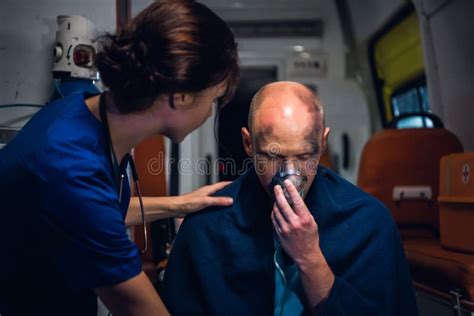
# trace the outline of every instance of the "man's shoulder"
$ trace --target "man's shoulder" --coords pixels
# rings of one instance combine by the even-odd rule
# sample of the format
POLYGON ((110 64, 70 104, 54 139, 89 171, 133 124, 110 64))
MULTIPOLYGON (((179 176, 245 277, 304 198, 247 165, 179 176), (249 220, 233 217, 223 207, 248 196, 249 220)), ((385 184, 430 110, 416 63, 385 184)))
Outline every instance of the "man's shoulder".
POLYGON ((330 258, 330 263, 343 262, 349 259, 354 250, 365 251, 372 247, 383 247, 387 249, 392 249, 393 241, 397 234, 396 226, 392 216, 387 208, 377 199, 341 177, 332 171, 326 171, 327 174, 321 182, 321 188, 317 193, 326 195, 324 204, 320 202, 315 211, 315 217, 321 232, 320 239, 321 247, 330 258), (338 244, 337 250, 332 246, 338 244), (340 243, 341 239, 346 242, 340 243))
POLYGON ((326 193, 335 211, 341 215, 351 215, 348 217, 367 222, 367 225, 391 225, 393 222, 392 216, 387 208, 381 201, 345 179, 329 169, 322 167, 321 172, 323 175, 323 181, 326 193))
POLYGON ((239 194, 242 188, 242 184, 248 176, 248 174, 244 174, 222 189, 216 192, 213 196, 223 196, 232 197, 234 202, 231 206, 215 206, 206 208, 198 212, 188 215, 184 221, 183 225, 191 226, 195 227, 200 226, 200 230, 204 226, 214 226, 225 221, 229 214, 235 211, 235 206, 237 202, 239 194))

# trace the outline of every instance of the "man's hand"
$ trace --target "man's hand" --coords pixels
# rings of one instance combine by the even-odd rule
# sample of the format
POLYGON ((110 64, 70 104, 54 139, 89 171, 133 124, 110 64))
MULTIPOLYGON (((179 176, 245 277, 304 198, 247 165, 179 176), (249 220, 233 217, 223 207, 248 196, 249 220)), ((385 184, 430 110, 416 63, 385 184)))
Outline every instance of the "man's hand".
POLYGON ((285 180, 285 187, 291 198, 292 206, 288 203, 280 186, 275 186, 274 191, 276 200, 271 217, 275 229, 283 249, 294 261, 299 268, 301 280, 311 308, 318 304, 328 296, 334 282, 334 276, 321 251, 319 244, 319 236, 317 223, 294 186, 289 180, 285 180))
POLYGON ((286 180, 285 185, 293 205, 293 209, 289 204, 284 195, 282 188, 279 186, 275 186, 274 190, 276 201, 273 208, 272 217, 273 224, 279 238, 282 247, 285 251, 295 262, 298 266, 317 259, 320 251, 319 244, 319 237, 317 224, 294 186, 290 181, 286 180))

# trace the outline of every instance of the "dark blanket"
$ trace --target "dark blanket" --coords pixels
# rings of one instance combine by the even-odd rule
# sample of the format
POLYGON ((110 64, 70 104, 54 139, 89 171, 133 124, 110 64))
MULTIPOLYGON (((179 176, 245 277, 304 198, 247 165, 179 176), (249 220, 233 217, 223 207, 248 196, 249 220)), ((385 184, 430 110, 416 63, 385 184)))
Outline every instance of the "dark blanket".
MULTIPOLYGON (((272 315, 274 311, 275 273, 272 257, 274 252, 273 229, 270 218, 271 202, 262 188, 252 169, 217 195, 233 196, 234 206, 222 208, 211 208, 187 217, 180 229, 166 270, 162 294, 165 304, 173 315, 272 315)), ((417 310, 409 272, 397 229, 388 211, 380 202, 321 165, 305 200, 319 227, 321 249, 335 276, 335 282, 327 300, 315 307, 308 307, 304 313, 322 315, 417 315, 417 310)))

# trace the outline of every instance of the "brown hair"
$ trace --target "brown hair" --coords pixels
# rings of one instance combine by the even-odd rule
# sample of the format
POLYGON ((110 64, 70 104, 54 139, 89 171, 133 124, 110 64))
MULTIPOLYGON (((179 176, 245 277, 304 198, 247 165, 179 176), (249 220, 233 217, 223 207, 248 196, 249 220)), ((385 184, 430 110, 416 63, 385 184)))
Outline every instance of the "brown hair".
POLYGON ((103 82, 113 93, 116 105, 123 114, 146 109, 159 94, 179 92, 198 92, 227 80, 227 91, 222 101, 226 103, 230 100, 236 88, 239 75, 237 45, 231 31, 224 21, 204 5, 190 0, 161 0, 154 2, 133 19, 117 34, 106 34, 101 37, 101 51, 96 55, 95 63, 103 82))

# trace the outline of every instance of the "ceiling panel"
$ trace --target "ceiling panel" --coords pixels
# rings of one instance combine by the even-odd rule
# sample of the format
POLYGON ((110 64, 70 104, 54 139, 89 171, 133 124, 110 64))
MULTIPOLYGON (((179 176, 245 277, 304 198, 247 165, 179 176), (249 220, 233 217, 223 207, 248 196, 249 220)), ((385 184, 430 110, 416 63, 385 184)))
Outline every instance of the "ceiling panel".
POLYGON ((292 10, 295 9, 310 9, 318 7, 321 0, 314 0, 310 1, 306 0, 202 0, 201 2, 206 4, 213 8, 226 9, 252 8, 257 9, 273 9, 271 8, 288 9, 292 10))
POLYGON ((312 19, 316 19, 321 17, 320 10, 322 0, 272 0, 202 0, 201 2, 207 5, 226 20, 234 20, 238 21, 247 20, 279 20, 312 19))
MULTIPOLYGON (((200 0, 218 14, 224 19, 229 21, 262 20, 273 20, 316 19, 321 17, 320 10, 323 0, 200 0)), ((132 16, 134 16, 152 2, 152 0, 131 0, 132 4, 132 16)))

